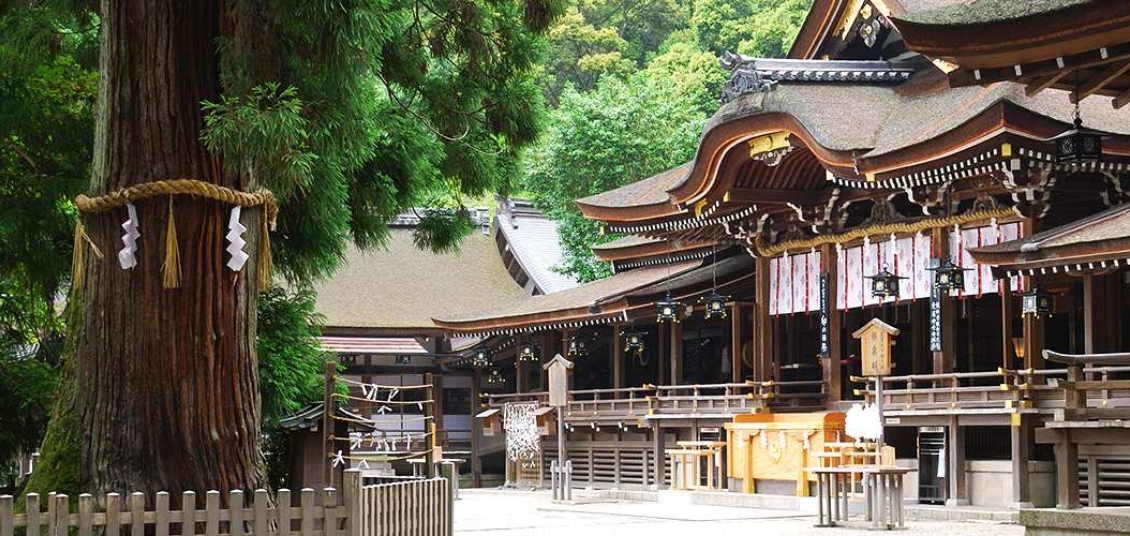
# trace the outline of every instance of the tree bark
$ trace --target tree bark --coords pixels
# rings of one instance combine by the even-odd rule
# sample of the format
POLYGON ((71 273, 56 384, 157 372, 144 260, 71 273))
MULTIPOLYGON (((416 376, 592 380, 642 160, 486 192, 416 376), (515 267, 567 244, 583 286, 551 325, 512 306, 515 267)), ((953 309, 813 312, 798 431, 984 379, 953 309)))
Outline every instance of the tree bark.
MULTIPOLYGON (((173 199, 181 260, 181 288, 164 289, 161 278, 169 198, 161 197, 135 202, 140 221, 136 269, 122 270, 117 259, 126 209, 82 216, 88 233, 105 254, 103 260, 87 256, 80 325, 72 326, 73 359, 68 368, 72 390, 58 409, 52 427, 72 425, 78 429, 73 445, 51 444, 64 433, 49 434, 43 450, 46 457, 51 449, 77 448, 78 482, 85 492, 169 491, 176 498, 181 491, 252 489, 267 484, 261 448, 259 383, 255 348, 257 291, 258 208, 242 211, 250 262, 238 273, 226 268, 225 236, 231 205, 184 194, 173 199)), ((237 175, 224 173, 219 158, 208 153, 200 141, 203 124, 202 100, 217 100, 221 91, 217 45, 225 10, 221 0, 186 2, 174 0, 102 0, 101 81, 91 196, 154 180, 187 176, 244 191, 253 188, 237 175)))

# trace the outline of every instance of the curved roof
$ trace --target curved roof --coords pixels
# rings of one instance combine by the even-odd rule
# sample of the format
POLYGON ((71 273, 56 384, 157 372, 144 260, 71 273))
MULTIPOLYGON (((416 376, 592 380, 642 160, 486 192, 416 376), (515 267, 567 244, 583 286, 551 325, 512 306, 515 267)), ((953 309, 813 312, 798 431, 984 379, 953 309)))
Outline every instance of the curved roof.
POLYGON ((615 214, 619 217, 630 217, 637 212, 650 214, 659 213, 670 215, 680 213, 678 209, 671 204, 667 191, 682 180, 691 168, 694 162, 687 162, 651 177, 634 182, 615 189, 576 200, 575 202, 585 216, 594 219, 605 219, 609 216, 615 214))
POLYGON ((559 237, 557 223, 547 218, 539 211, 535 210, 529 202, 522 200, 500 200, 500 209, 496 216, 496 229, 504 240, 499 247, 508 249, 523 272, 531 279, 541 293, 549 293, 573 287, 579 284, 572 278, 553 269, 562 264, 564 256, 559 237))
POLYGON ((649 238, 637 235, 628 235, 607 243, 595 245, 591 248, 598 259, 608 261, 631 259, 652 256, 661 256, 685 251, 711 247, 711 242, 690 241, 678 240, 670 241, 661 239, 649 238))
POLYGON ((413 243, 413 228, 392 228, 387 250, 362 251, 354 247, 350 247, 342 266, 333 277, 316 285, 317 296, 316 311, 324 316, 326 327, 384 328, 389 329, 435 329, 432 316, 453 315, 521 301, 525 296, 524 290, 515 283, 503 264, 493 237, 474 232, 464 239, 458 253, 437 254, 417 249, 413 243))
POLYGON ((1037 269, 1076 264, 1101 264, 1105 269, 1105 263, 1111 261, 1126 261, 1130 251, 1130 204, 1124 204, 1067 224, 1016 240, 969 250, 974 259, 979 263, 998 267, 1008 271, 1037 269))

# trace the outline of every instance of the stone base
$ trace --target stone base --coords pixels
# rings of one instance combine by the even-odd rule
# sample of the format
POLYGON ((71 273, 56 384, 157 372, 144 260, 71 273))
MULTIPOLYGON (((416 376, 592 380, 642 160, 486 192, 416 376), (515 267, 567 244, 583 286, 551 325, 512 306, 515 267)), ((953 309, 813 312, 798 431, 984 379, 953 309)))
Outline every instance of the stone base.
POLYGON ((957 507, 964 506, 969 506, 970 504, 969 500, 965 499, 947 499, 945 502, 945 506, 950 507, 959 506, 957 507))
POLYGON ((1130 507, 1100 507, 1096 508, 1083 508, 1070 510, 1050 509, 1028 509, 1020 511, 1019 520, 1026 528, 1026 536, 1123 536, 1130 535, 1130 507))

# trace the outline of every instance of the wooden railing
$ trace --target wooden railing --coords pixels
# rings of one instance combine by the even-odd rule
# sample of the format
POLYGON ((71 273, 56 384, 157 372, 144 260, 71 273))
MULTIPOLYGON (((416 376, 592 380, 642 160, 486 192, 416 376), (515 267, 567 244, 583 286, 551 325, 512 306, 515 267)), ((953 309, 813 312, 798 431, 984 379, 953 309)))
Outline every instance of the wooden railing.
MULTIPOLYGON (((800 408, 822 408, 824 397, 824 381, 796 381, 778 382, 753 382, 662 386, 648 385, 628 388, 579 390, 570 391, 570 400, 566 408, 567 421, 602 421, 631 419, 652 415, 665 415, 726 416, 765 409, 774 404, 800 408)), ((549 396, 544 391, 518 394, 486 394, 488 406, 499 407, 508 402, 534 401, 545 404, 549 396)))
MULTIPOLYGON (((882 378, 884 405, 888 412, 923 412, 960 409, 1002 412, 1023 409, 1052 413, 1073 403, 1071 393, 1063 387, 1077 385, 1080 391, 1092 391, 1090 395, 1078 395, 1077 405, 1084 407, 1086 398, 1098 400, 1102 407, 1111 406, 1116 398, 1130 405, 1130 382, 1114 381, 1110 379, 1112 375, 1130 372, 1130 367, 1116 367, 1080 366, 1074 373, 1069 365, 1068 369, 1029 369, 1013 370, 1000 368, 995 371, 890 376, 882 378), (1073 374, 1088 381, 1071 380, 1073 374), (1103 378, 1097 381, 1089 381, 1096 377, 1103 378)), ((865 384, 863 389, 856 390, 856 394, 865 396, 867 400, 875 400, 875 378, 853 377, 852 381, 865 384)))
POLYGON ((134 493, 126 497, 114 493, 105 494, 97 502, 92 494, 80 494, 73 509, 68 495, 52 493, 45 497, 32 493, 27 495, 25 513, 15 513, 13 496, 0 496, 0 536, 20 534, 42 536, 119 536, 126 532, 131 536, 360 536, 435 534, 448 536, 453 533, 451 522, 451 479, 439 478, 369 486, 362 485, 360 470, 346 470, 342 491, 326 488, 319 503, 314 489, 300 490, 297 505, 289 490, 281 489, 273 495, 265 489, 254 490, 246 504, 247 495, 241 490, 229 491, 224 507, 220 491, 207 491, 202 509, 194 492, 187 491, 180 496, 179 509, 170 508, 171 496, 166 492, 158 492, 150 502, 144 493, 134 493))
POLYGON ((1066 364, 1064 379, 1054 383, 1063 390, 1063 412, 1056 415, 1058 419, 1073 420, 1090 418, 1113 417, 1123 418, 1130 417, 1130 408, 1125 404, 1117 408, 1112 405, 1112 399, 1130 400, 1130 380, 1112 378, 1114 374, 1130 372, 1130 353, 1118 353, 1079 355, 1063 354, 1044 349, 1043 355, 1046 360, 1066 364), (1088 400, 1096 397, 1098 406, 1089 406, 1088 400))

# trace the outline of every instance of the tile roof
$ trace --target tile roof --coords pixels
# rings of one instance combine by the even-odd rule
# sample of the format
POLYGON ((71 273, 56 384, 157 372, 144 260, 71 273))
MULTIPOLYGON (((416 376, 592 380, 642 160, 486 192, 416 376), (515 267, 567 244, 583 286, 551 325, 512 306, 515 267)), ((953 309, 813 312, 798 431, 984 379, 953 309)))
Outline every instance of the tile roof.
POLYGON ((417 249, 413 243, 413 230, 409 228, 393 228, 387 250, 361 251, 352 246, 347 253, 343 265, 333 277, 316 285, 318 312, 324 316, 328 327, 397 328, 419 328, 434 329, 433 316, 453 315, 520 301, 525 295, 524 290, 515 283, 503 264, 493 237, 474 232, 464 240, 458 253, 439 255, 417 249))
POLYGON ((542 293, 550 293, 576 286, 578 282, 570 276, 556 272, 554 268, 563 264, 564 255, 560 242, 557 224, 532 208, 528 202, 521 200, 503 200, 499 211, 496 216, 497 230, 506 238, 506 243, 525 272, 535 283, 542 293))
POLYGON ((452 327, 456 324, 487 319, 518 319, 523 317, 574 310, 585 311, 621 297, 630 292, 648 286, 672 276, 677 276, 700 265, 701 261, 697 260, 666 266, 656 266, 618 273, 607 278, 587 283, 555 293, 528 297, 522 300, 502 306, 463 313, 437 315, 435 321, 445 327, 452 327))
POLYGON ((575 200, 579 204, 601 207, 619 207, 641 205, 652 205, 665 203, 669 201, 668 190, 683 180, 692 167, 693 162, 687 162, 651 177, 628 184, 616 189, 575 200))

